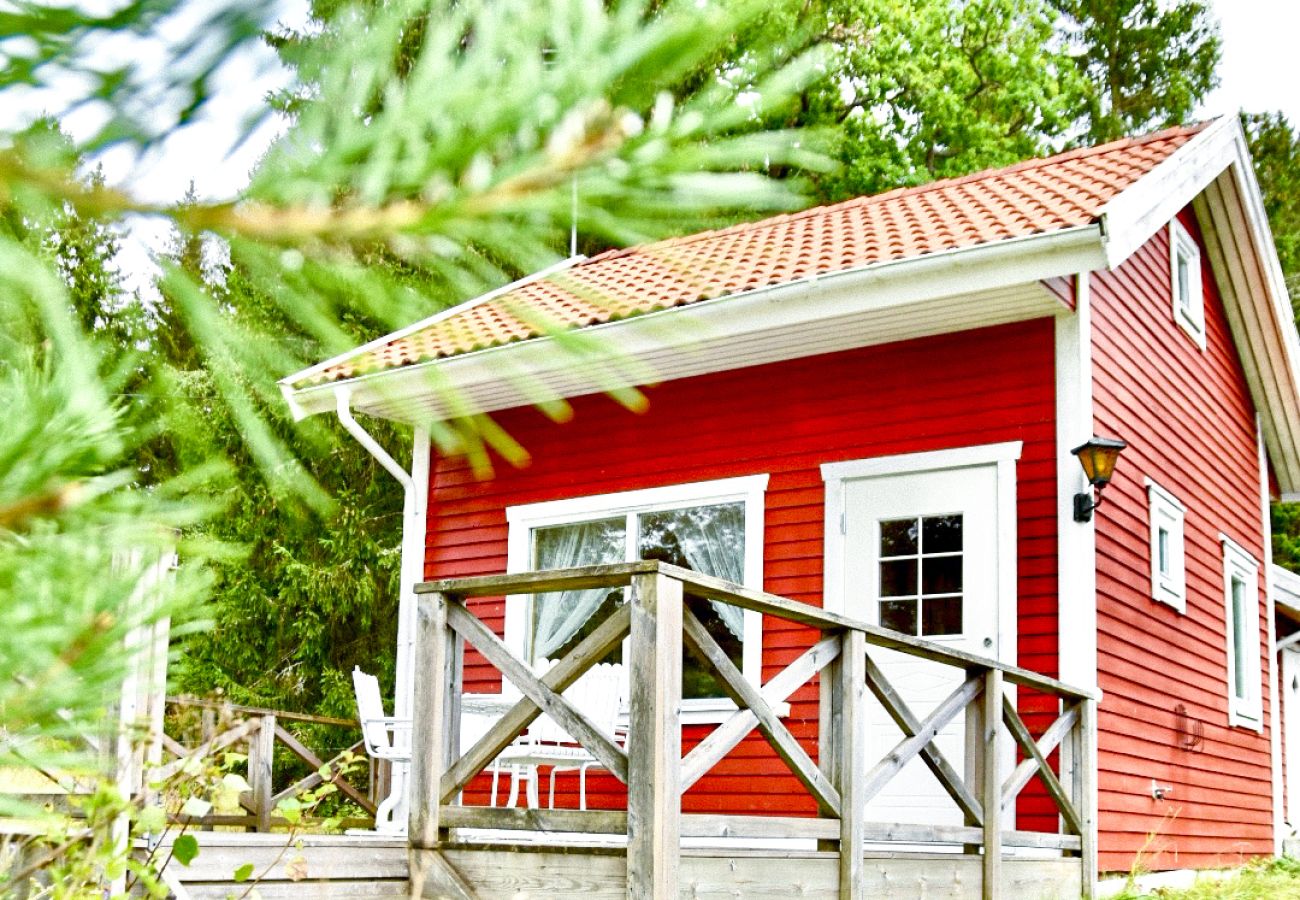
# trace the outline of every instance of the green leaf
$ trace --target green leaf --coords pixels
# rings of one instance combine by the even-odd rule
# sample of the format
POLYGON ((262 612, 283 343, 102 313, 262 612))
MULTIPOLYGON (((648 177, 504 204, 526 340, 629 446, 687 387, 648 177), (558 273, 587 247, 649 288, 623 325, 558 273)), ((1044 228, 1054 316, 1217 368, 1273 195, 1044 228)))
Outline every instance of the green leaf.
POLYGON ((251 863, 245 863, 237 868, 233 874, 233 880, 237 883, 241 883, 247 881, 251 876, 254 870, 254 865, 251 863))
POLYGON ((145 806, 139 811, 136 821, 137 831, 141 833, 158 833, 164 830, 166 826, 166 812, 161 806, 145 806))
POLYGON ((207 815, 212 809, 211 803, 198 797, 190 797, 184 803, 181 810, 182 814, 188 816, 196 818, 201 818, 207 815))
POLYGON ((172 851, 174 858, 187 868, 197 856, 200 848, 197 839, 192 835, 187 834, 180 836, 174 841, 172 851))

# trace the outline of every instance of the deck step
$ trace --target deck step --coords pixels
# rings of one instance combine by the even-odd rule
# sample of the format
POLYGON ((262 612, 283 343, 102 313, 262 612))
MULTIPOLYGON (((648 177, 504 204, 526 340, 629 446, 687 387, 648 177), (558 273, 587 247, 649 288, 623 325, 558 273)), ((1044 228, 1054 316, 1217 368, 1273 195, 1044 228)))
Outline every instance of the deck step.
POLYGON ((188 867, 172 860, 167 869, 193 900, 225 900, 253 895, 248 881, 235 882, 235 871, 252 863, 253 878, 257 878, 256 895, 263 900, 373 900, 408 896, 408 853, 405 841, 379 837, 347 835, 308 835, 293 837, 283 834, 213 833, 196 833, 201 850, 188 867))

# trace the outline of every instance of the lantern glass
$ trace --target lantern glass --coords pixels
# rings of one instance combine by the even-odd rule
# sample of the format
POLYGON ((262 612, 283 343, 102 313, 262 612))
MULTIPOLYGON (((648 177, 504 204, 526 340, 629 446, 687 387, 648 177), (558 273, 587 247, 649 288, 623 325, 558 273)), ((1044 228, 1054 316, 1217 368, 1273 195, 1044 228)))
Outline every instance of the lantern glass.
POLYGON ((1115 439, 1095 437, 1072 452, 1078 457, 1090 484, 1100 487, 1110 483, 1119 454, 1128 445, 1124 441, 1115 439))

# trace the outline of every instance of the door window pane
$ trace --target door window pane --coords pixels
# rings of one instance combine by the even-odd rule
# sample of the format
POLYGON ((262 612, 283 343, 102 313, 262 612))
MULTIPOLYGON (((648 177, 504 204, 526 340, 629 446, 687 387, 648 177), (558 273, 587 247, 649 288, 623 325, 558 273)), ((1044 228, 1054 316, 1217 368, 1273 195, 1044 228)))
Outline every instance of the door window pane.
POLYGON ((878 588, 880 600, 879 619, 881 626, 912 635, 935 636, 960 634, 962 630, 964 572, 963 545, 963 515, 945 515, 880 521, 878 588))
POLYGON ((1243 580, 1234 576, 1231 581, 1232 622, 1234 655, 1233 665, 1234 693, 1238 699, 1247 700, 1250 695, 1247 680, 1247 655, 1250 649, 1250 642, 1247 633, 1246 586, 1243 580))
MULTIPOLYGON (((744 503, 730 503, 640 514, 638 518, 638 554, 641 559, 657 560, 741 584, 744 580, 745 540, 744 503)), ((744 611, 740 608, 687 594, 684 601, 738 668, 743 668, 744 611)), ((685 699, 712 698, 725 696, 711 667, 686 650, 683 659, 683 695, 685 699)))

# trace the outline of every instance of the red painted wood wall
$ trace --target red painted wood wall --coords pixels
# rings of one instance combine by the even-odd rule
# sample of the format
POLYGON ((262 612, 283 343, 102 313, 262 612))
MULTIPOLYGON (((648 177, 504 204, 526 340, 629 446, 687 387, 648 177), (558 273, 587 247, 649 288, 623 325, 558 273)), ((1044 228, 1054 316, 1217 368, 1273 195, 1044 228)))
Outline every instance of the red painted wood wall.
MULTIPOLYGON (((1173 320, 1168 229, 1163 229, 1115 272, 1092 275, 1095 422, 1097 433, 1120 436, 1129 442, 1097 522, 1100 709, 1100 863, 1102 870, 1128 870, 1138 853, 1152 869, 1227 865, 1247 856, 1272 853, 1270 735, 1228 725, 1227 655, 1221 531, 1246 548, 1261 563, 1260 660, 1266 723, 1268 704, 1263 575, 1264 548, 1254 411, 1206 255, 1202 253, 1208 347, 1203 353, 1173 320), (1147 476, 1175 494, 1186 505, 1187 615, 1151 600, 1147 476), (1179 748, 1174 709, 1181 702, 1205 730, 1200 753, 1179 748), (1167 801, 1152 800, 1151 780, 1174 787, 1167 801)), ((1195 217, 1187 209, 1179 218, 1200 241, 1195 217)))
MULTIPOLYGON (((822 604, 824 487, 818 467, 825 462, 1015 440, 1025 442, 1017 469, 1020 665, 1048 674, 1057 673, 1053 324, 1040 320, 669 382, 648 392, 649 410, 636 415, 599 396, 575 400, 573 421, 559 426, 529 408, 500 414, 497 420, 532 454, 531 466, 516 470, 502 464, 492 480, 478 480, 461 459, 436 459, 432 469, 425 575, 440 578, 504 572, 506 565, 506 506, 756 473, 770 473, 765 515, 764 588, 813 605, 822 604)), ((812 813, 815 806, 759 736, 747 741, 688 793, 684 807, 690 811, 812 813)), ((764 678, 768 677, 814 641, 812 632, 769 621, 764 628, 764 678)), ((794 696, 789 725, 815 755, 817 708, 815 688, 794 696)), ((467 663, 467 691, 496 691, 496 673, 471 659, 467 663)), ((1021 825, 1055 829, 1055 820, 1029 795, 1020 806, 1021 825)), ((591 806, 622 804, 611 778, 593 775, 591 806)), ((486 601, 477 610, 498 632, 504 624, 501 601, 486 601)))

